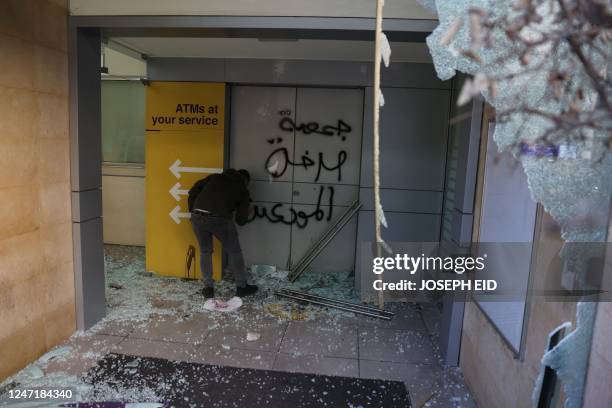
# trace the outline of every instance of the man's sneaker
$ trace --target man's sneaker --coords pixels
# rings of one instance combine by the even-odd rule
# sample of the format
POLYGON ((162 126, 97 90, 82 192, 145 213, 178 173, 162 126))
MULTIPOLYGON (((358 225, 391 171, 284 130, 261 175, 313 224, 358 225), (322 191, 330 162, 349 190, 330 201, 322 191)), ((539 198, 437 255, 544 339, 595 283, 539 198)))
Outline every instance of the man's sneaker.
POLYGON ((251 295, 257 292, 258 288, 257 286, 253 285, 247 285, 243 287, 237 287, 236 292, 236 296, 241 297, 243 297, 251 295))
POLYGON ((203 298, 209 299, 214 297, 214 288, 212 287, 204 287, 202 290, 202 295, 205 297, 203 298))

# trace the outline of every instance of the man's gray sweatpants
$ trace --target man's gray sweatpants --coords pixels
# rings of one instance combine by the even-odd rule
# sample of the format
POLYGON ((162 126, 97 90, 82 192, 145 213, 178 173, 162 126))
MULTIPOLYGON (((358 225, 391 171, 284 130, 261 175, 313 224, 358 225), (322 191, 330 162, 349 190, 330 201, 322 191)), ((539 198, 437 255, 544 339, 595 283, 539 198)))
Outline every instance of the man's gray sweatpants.
POLYGON ((232 220, 221 217, 205 215, 200 213, 194 212, 191 217, 192 226, 200 247, 200 266, 202 274, 202 278, 206 287, 214 287, 212 259, 213 247, 213 235, 221 242, 223 250, 228 256, 228 268, 233 274, 237 286, 244 287, 247 283, 247 274, 235 224, 232 220))

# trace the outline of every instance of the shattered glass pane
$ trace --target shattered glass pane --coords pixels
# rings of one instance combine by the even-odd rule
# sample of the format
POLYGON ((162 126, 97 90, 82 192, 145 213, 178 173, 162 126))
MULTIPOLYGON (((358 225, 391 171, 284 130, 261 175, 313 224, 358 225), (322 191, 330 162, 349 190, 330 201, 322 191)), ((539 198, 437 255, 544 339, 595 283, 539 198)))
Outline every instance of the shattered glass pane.
MULTIPOLYGON (((571 79, 567 81, 567 92, 584 91, 584 99, 577 104, 579 112, 592 111, 600 101, 586 69, 574 69, 578 65, 566 40, 560 46, 552 47, 545 41, 535 47, 528 60, 522 61, 514 54, 516 47, 503 30, 498 27, 493 29, 490 43, 478 49, 477 56, 472 52, 474 41, 470 33, 470 10, 481 10, 494 19, 515 14, 515 0, 419 0, 428 10, 434 2, 440 24, 426 40, 440 80, 450 79, 458 71, 476 76, 470 86, 484 96, 498 114, 494 137, 500 151, 509 149, 522 165, 534 200, 541 203, 559 224, 566 244, 562 254, 569 272, 584 282, 585 266, 591 254, 566 245, 578 242, 603 242, 606 237, 612 187, 612 157, 608 145, 609 133, 594 127, 573 129, 549 139, 553 131, 553 121, 549 118, 567 110, 562 99, 551 97, 552 89, 550 78, 560 72, 570 73, 571 79), (482 78, 497 78, 494 88, 482 78), (505 116, 499 113, 514 112, 505 116)), ((578 303, 578 328, 545 356, 543 362, 555 367, 563 383, 567 394, 566 407, 579 406, 584 388, 586 364, 589 356, 592 327, 595 314, 595 303, 578 303)), ((524 27, 518 35, 536 41, 555 32, 562 32, 564 21, 553 21, 558 2, 533 2, 539 22, 524 27)), ((612 43, 599 43, 599 53, 589 44, 580 44, 581 50, 600 71, 600 75, 609 76, 610 68, 608 62, 612 43)))
MULTIPOLYGON (((605 238, 608 210, 612 188, 612 157, 607 145, 608 133, 590 129, 585 141, 576 134, 565 134, 565 140, 555 141, 557 150, 554 155, 534 155, 520 149, 521 145, 546 142, 541 139, 552 126, 551 120, 542 116, 520 112, 509 116, 496 124, 494 138, 500 150, 510 149, 523 165, 533 196, 560 223, 565 241, 600 242, 605 238)), ((494 33, 494 40, 489 48, 483 48, 479 53, 480 63, 463 54, 471 45, 469 32, 468 11, 471 7, 480 7, 494 16, 510 12, 513 1, 474 1, 440 0, 435 2, 440 24, 427 39, 438 76, 444 80, 451 78, 458 71, 474 75, 483 72, 488 76, 500 78, 518 72, 525 74, 496 82, 495 98, 488 89, 482 89, 483 96, 499 112, 509 111, 519 103, 545 112, 558 113, 563 108, 549 96, 549 75, 563 68, 571 69, 567 46, 552 51, 542 48, 540 54, 532 56, 527 66, 522 66, 517 58, 511 58, 513 46, 502 32, 494 33), (461 27, 448 45, 441 44, 441 40, 456 21, 462 21, 461 27)), ((590 91, 585 99, 585 104, 595 105, 597 98, 587 76, 577 70, 571 86, 590 91)), ((543 21, 541 25, 543 31, 554 26, 547 18, 550 14, 544 6, 540 6, 543 21)), ((608 62, 595 56, 595 65, 606 67, 608 62)))

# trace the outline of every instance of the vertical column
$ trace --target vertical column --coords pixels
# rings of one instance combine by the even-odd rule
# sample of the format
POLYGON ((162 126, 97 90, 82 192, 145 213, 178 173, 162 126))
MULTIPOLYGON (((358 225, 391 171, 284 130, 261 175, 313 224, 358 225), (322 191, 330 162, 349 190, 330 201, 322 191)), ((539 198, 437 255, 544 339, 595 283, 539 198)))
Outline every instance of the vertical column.
MULTIPOLYGON (((454 155, 455 167, 451 169, 447 169, 447 173, 455 171, 455 177, 452 183, 447 176, 446 187, 446 199, 445 206, 450 214, 451 225, 448 232, 443 229, 442 240, 445 249, 448 245, 454 253, 470 245, 472 237, 473 216, 480 142, 483 110, 483 102, 477 99, 464 108, 465 113, 472 111, 470 118, 456 124, 454 146, 451 148, 457 150, 449 152, 449 158, 454 155), (453 193, 453 202, 448 202, 450 193, 453 193)), ((440 327, 439 347, 446 366, 458 366, 459 360, 465 303, 462 297, 451 294, 443 296, 442 317, 440 327)), ((446 165, 451 165, 449 159, 446 165)))
POLYGON ((71 24, 70 31, 69 65, 70 85, 70 140, 73 240, 77 326, 78 330, 85 330, 105 316, 105 283, 102 218, 101 175, 101 123, 100 66, 100 32, 96 29, 79 29, 71 24))
POLYGON ((475 99, 471 106, 471 117, 469 121, 465 120, 458 135, 456 179, 454 206, 452 217, 451 238, 459 247, 464 247, 470 244, 472 236, 473 213, 479 150, 483 108, 483 101, 475 99))

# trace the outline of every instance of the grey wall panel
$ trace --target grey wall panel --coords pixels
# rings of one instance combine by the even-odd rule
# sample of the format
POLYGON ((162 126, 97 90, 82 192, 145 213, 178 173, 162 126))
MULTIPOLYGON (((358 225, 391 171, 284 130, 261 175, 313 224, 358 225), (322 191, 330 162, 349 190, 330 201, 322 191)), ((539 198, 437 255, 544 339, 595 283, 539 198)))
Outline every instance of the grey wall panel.
MULTIPOLYGON (((435 242, 439 240, 440 221, 441 219, 440 215, 430 214, 420 214, 389 212, 385 212, 385 216, 388 224, 387 228, 382 227, 382 236, 385 241, 392 242, 435 242)), ((358 240, 361 242, 372 242, 374 239, 374 211, 359 211, 359 221, 358 240)))
MULTIPOLYGON (((376 301, 378 297, 378 292, 374 290, 373 285, 374 281, 381 279, 380 275, 373 273, 373 259, 375 255, 375 247, 367 243, 358 246, 358 257, 356 261, 356 289, 360 297, 364 301, 376 301)), ((416 242, 412 243, 400 242, 387 242, 394 250, 394 255, 389 255, 384 253, 380 256, 393 256, 396 254, 409 254, 413 256, 418 256, 422 254, 428 256, 436 256, 438 252, 438 242, 416 242)), ((384 296, 385 302, 402 301, 415 302, 419 303, 424 302, 429 302, 428 296, 414 291, 386 291, 384 296)), ((407 278, 408 276, 407 272, 402 270, 386 270, 382 278, 385 283, 398 283, 407 278)), ((421 270, 410 276, 416 279, 422 279, 435 278, 435 276, 426 271, 421 270)))
MULTIPOLYGON (((444 175, 446 155, 447 133, 450 91, 443 90, 392 88, 383 88, 385 106, 381 109, 380 138, 381 187, 405 189, 442 191, 444 186, 444 175)), ((371 187, 373 183, 372 178, 372 115, 366 114, 372 110, 372 88, 367 88, 365 100, 365 113, 361 174, 361 187, 371 187)))
MULTIPOLYGON (((327 272, 335 272, 352 271, 354 267, 355 251, 355 241, 357 226, 356 216, 342 229, 312 263, 309 268, 313 270, 327 272)), ((329 228, 332 223, 340 217, 346 211, 346 207, 331 207, 331 221, 328 221, 327 216, 329 215, 330 207, 326 206, 320 208, 325 219, 318 220, 314 217, 310 218, 304 228, 300 228, 297 224, 292 225, 291 263, 294 265, 302 258, 308 249, 318 241, 329 228)), ((313 214, 318 208, 313 205, 294 205, 294 209, 309 214, 313 214)))
POLYGON ((470 244, 472 237, 472 227, 474 218, 473 214, 468 214, 462 213, 456 209, 454 209, 452 217, 453 217, 451 231, 451 236, 453 241, 463 247, 464 247, 470 244))
MULTIPOLYGON (((238 227, 240 243, 244 254, 246 265, 258 264, 273 265, 283 268, 286 267, 289 259, 291 226, 281 222, 272 222, 267 218, 257 218, 243 226, 238 227)), ((255 202, 252 204, 257 207, 256 211, 260 214, 264 213, 264 208, 267 215, 274 219, 271 209, 275 204, 255 202)), ((280 205, 276 211, 278 215, 283 217, 284 220, 291 220, 291 215, 289 209, 291 205, 280 205)))
POLYGON ((468 104, 468 112, 472 111, 470 120, 464 120, 458 127, 458 154, 457 179, 455 203, 455 208, 463 213, 473 213, 479 150, 483 108, 483 102, 479 100, 473 100, 472 104, 468 104))
POLYGON ((71 167, 71 183, 72 191, 89 190, 101 187, 101 113, 100 60, 101 45, 99 31, 94 29, 72 29, 70 41, 70 59, 69 63, 70 73, 70 137, 71 167))
MULTIPOLYGON (((330 7, 324 8, 328 2, 321 2, 323 12, 310 8, 312 2, 305 3, 309 10, 305 13, 296 12, 295 8, 291 6, 291 13, 284 12, 276 6, 279 2, 268 3, 262 8, 262 2, 250 2, 254 10, 258 10, 259 15, 253 16, 251 12, 237 11, 231 5, 219 3, 221 7, 213 11, 200 8, 191 15, 165 15, 176 14, 176 8, 172 2, 167 9, 157 9, 157 15, 134 15, 132 8, 123 15, 109 15, 103 11, 97 15, 78 15, 70 17, 70 23, 82 27, 104 27, 105 37, 196 37, 229 38, 307 39, 362 41, 372 41, 374 36, 375 20, 373 16, 374 9, 370 3, 361 2, 368 9, 364 12, 350 13, 351 17, 345 17, 346 11, 340 7, 334 8, 341 13, 330 13, 330 7), (330 14, 322 18, 321 14, 330 14), (171 13, 163 12, 172 9, 171 13)), ((405 2, 397 2, 395 6, 400 8, 399 14, 388 6, 384 23, 385 32, 390 41, 415 42, 422 42, 438 24, 429 13, 422 14, 422 9, 417 10, 411 5, 406 6, 405 2)), ((81 9, 81 14, 92 14, 81 9)), ((354 2, 346 3, 351 8, 354 2)), ((139 55, 135 50, 129 53, 139 55)), ((72 7, 72 11, 76 11, 77 7, 72 7)))
POLYGON ((286 123, 285 127, 295 128, 295 157, 297 162, 306 162, 307 157, 314 163, 310 166, 295 166, 294 173, 294 180, 298 182, 316 182, 359 185, 363 112, 363 90, 355 89, 297 88, 297 98, 296 119, 294 124, 286 123))
POLYGON ((237 168, 244 168, 249 171, 253 180, 270 181, 271 174, 275 174, 274 181, 291 181, 293 172, 290 162, 293 162, 294 134, 280 130, 279 121, 284 117, 294 120, 296 89, 292 88, 241 86, 233 86, 232 91, 230 155, 230 166, 237 168), (281 111, 289 116, 281 116, 281 111))
POLYGON ((325 184, 315 183, 293 183, 293 203, 298 204, 317 204, 320 196, 322 205, 350 206, 355 200, 359 198, 359 190, 358 186, 325 184))
MULTIPOLYGON (((389 66, 381 69, 381 83, 382 87, 397 87, 420 88, 445 89, 450 89, 451 85, 451 81, 442 81, 437 77, 436 73, 431 64, 423 63, 400 63, 392 62, 389 66)), ((373 86, 373 82, 369 82, 367 86, 373 86)))
POLYGON ((442 317, 439 324, 440 330, 439 345, 441 354, 443 355, 445 365, 455 367, 459 365, 459 360, 461 345, 461 336, 463 324, 463 318, 465 306, 465 302, 458 301, 459 296, 451 293, 443 297, 442 317))
POLYGON ((292 197, 292 182, 279 182, 251 181, 248 186, 252 201, 267 202, 274 202, 291 203, 292 197))
MULTIPOLYGON (((149 80, 223 82, 250 84, 309 85, 335 87, 339 86, 360 87, 373 86, 373 64, 369 62, 349 61, 323 61, 260 59, 169 58, 152 57, 147 60, 147 71, 149 80)), ((384 87, 394 87, 450 89, 450 81, 442 81, 437 78, 433 65, 428 63, 393 62, 388 68, 384 68, 381 73, 381 82, 384 87)))
MULTIPOLYGON (((443 193, 434 191, 403 190, 391 189, 381 189, 381 203, 385 212, 399 212, 428 213, 441 214, 443 201, 443 193)), ((362 204, 362 210, 374 210, 373 188, 360 188, 360 200, 362 204)))
POLYGON ((69 91, 70 107, 70 124, 71 188, 75 207, 73 213, 73 251, 75 282, 76 325, 79 330, 86 330, 105 316, 105 283, 101 205, 100 189, 102 184, 101 169, 102 152, 101 147, 101 98, 100 75, 100 53, 101 43, 99 29, 81 29, 71 25, 69 31, 69 65, 70 87, 69 91))
POLYGON ((293 218, 290 210, 292 195, 292 178, 293 170, 289 163, 293 161, 294 136, 281 133, 278 125, 281 111, 290 112, 289 117, 293 118, 296 90, 291 88, 241 86, 232 86, 230 153, 230 167, 245 168, 250 172, 253 181, 249 187, 258 217, 250 223, 239 228, 241 243, 247 264, 270 264, 285 268, 289 259, 291 227, 285 223, 293 218), (273 170, 269 168, 272 163, 276 164, 273 170), (273 178, 271 174, 279 176, 273 178), (272 156, 272 161, 267 160, 272 156))
POLYGON ((106 286, 105 279, 105 271, 103 247, 103 241, 102 218, 96 218, 80 223, 73 223, 73 236, 75 260, 75 280, 77 327, 81 330, 87 330, 106 315, 106 309, 105 290, 106 286))
MULTIPOLYGON (((439 215, 385 212, 389 228, 382 228, 383 239, 389 243, 413 242, 417 243, 433 243, 439 241, 440 219, 439 215)), ((372 259, 373 255, 371 243, 374 242, 374 211, 360 211, 358 221, 358 238, 356 248, 355 282, 356 288, 362 300, 371 300, 375 298, 371 282, 376 278, 372 271, 372 259)), ((424 249, 429 244, 423 244, 424 249)))
POLYGON ((147 76, 149 80, 162 81, 190 81, 213 82, 225 82, 225 60, 221 59, 185 58, 150 58, 147 62, 147 76))
POLYGON ((71 193, 72 215, 72 222, 79 222, 102 216, 102 189, 94 189, 92 190, 73 192, 71 193))
POLYGON ((226 64, 226 81, 236 83, 302 85, 337 86, 364 86, 371 75, 371 63, 332 61, 271 60, 241 59, 227 59, 226 64))
MULTIPOLYGON (((329 223, 324 213, 339 214, 358 198, 361 151, 363 89, 339 89, 242 86, 232 86, 232 99, 230 153, 230 166, 237 168, 245 168, 250 171, 253 179, 250 188, 258 219, 242 229, 241 238, 248 263, 265 263, 285 267, 290 254, 300 257, 319 237, 329 223), (312 164, 303 158, 310 154, 316 158, 316 164, 323 163, 319 177, 312 164), (347 159, 335 163, 329 159, 338 158, 338 153, 347 155, 347 159), (349 123, 350 131, 346 125, 338 126, 339 119, 349 123)), ((356 225, 356 220, 351 228, 347 228, 338 244, 343 254, 342 262, 335 260, 338 248, 322 255, 318 266, 326 265, 326 270, 352 270, 356 225)))

